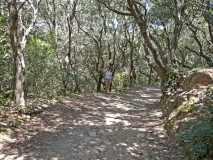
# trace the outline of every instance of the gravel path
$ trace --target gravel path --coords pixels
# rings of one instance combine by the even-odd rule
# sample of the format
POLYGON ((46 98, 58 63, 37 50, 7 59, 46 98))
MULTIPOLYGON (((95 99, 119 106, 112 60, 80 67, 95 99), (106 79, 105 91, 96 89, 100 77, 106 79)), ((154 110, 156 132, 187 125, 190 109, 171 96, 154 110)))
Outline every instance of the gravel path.
POLYGON ((163 130, 163 122, 159 106, 159 100, 161 93, 159 89, 154 87, 142 87, 123 92, 118 94, 95 94, 78 96, 73 100, 61 100, 60 105, 48 109, 38 115, 31 117, 30 124, 27 125, 13 133, 11 139, 4 142, 4 146, 1 150, 0 155, 0 159, 7 160, 66 160, 152 160, 186 160, 173 139, 166 137, 163 130))

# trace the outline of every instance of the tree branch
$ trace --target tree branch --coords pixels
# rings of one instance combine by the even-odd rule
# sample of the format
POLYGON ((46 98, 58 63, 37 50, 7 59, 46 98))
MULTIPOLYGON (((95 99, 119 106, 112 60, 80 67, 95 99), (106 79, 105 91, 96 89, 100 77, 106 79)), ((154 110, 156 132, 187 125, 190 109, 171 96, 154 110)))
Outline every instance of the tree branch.
POLYGON ((27 39, 36 22, 38 14, 38 8, 40 7, 38 7, 41 1, 42 0, 38 0, 37 3, 37 8, 34 7, 33 3, 32 3, 28 1, 30 3, 33 10, 33 16, 31 24, 29 26, 25 31, 21 41, 22 49, 24 49, 25 48, 27 39))
POLYGON ((96 0, 102 4, 111 11, 112 11, 120 15, 129 16, 133 16, 132 13, 127 13, 123 12, 113 9, 104 2, 101 0, 96 0))
POLYGON ((77 22, 77 24, 80 30, 83 32, 89 37, 94 40, 95 44, 97 45, 98 51, 99 52, 100 52, 100 48, 98 40, 92 36, 80 26, 80 24, 77 18, 76 19, 76 15, 75 18, 77 22))
POLYGON ((211 58, 211 57, 208 56, 203 54, 204 53, 198 53, 197 51, 186 46, 185 47, 185 48, 193 53, 194 53, 199 56, 205 59, 209 67, 213 67, 213 62, 211 58))
POLYGON ((23 1, 25 2, 21 2, 23 3, 19 6, 18 11, 21 9, 22 9, 22 8, 28 0, 23 1))
POLYGON ((167 61, 164 55, 165 55, 163 50, 159 42, 158 41, 153 35, 149 34, 150 39, 154 42, 158 49, 160 57, 164 65, 168 64, 167 63, 167 61))

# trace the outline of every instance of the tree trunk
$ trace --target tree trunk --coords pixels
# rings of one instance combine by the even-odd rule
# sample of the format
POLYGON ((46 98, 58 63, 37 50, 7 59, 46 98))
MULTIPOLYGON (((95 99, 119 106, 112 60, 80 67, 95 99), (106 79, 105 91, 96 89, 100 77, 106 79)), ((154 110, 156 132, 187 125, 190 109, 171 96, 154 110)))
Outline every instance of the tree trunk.
POLYGON ((148 85, 151 85, 152 80, 152 76, 153 70, 154 69, 150 68, 150 72, 148 78, 148 85))
POLYGON ((144 40, 145 44, 147 48, 148 49, 149 49, 152 54, 153 59, 155 63, 156 67, 152 69, 154 69, 157 72, 161 79, 161 88, 163 92, 166 88, 165 85, 168 81, 169 77, 169 73, 167 69, 162 62, 158 55, 158 53, 157 49, 153 44, 149 36, 148 22, 148 18, 147 11, 146 9, 144 14, 143 15, 133 0, 127 0, 129 8, 127 9, 131 12, 135 19, 140 29, 141 34, 144 40))
POLYGON ((25 87, 25 64, 24 60, 23 51, 22 53, 19 49, 17 54, 16 52, 15 55, 15 60, 16 70, 15 74, 16 76, 16 80, 15 93, 16 105, 22 108, 26 107, 25 106, 25 95, 24 97, 25 93, 24 91, 25 87))
POLYGON ((133 54, 131 51, 130 56, 130 75, 129 79, 130 77, 130 82, 129 87, 133 87, 133 85, 135 80, 134 76, 135 78, 135 74, 133 60, 133 55, 131 54, 133 54))
POLYGON ((97 84, 97 88, 96 91, 99 92, 101 91, 101 88, 103 76, 102 75, 100 71, 97 84))
POLYGON ((74 77, 75 85, 74 92, 76 92, 80 93, 81 91, 79 83, 79 79, 77 74, 75 73, 74 72, 74 77))
POLYGON ((17 4, 15 0, 13 0, 13 2, 8 3, 10 18, 10 36, 11 44, 13 52, 15 68, 15 82, 16 80, 15 87, 15 102, 18 107, 23 108, 25 107, 25 99, 24 95, 25 95, 24 91, 25 75, 25 64, 23 51, 21 48, 21 47, 18 30, 19 29, 18 26, 19 20, 18 13, 17 4))
POLYGON ((64 73, 62 75, 62 83, 63 85, 62 94, 66 96, 67 94, 67 89, 68 91, 67 87, 68 89, 68 83, 64 73))
MULTIPOLYGON (((26 48, 27 39, 36 21, 39 3, 40 3, 40 0, 37 1, 37 8, 31 4, 31 7, 33 11, 32 15, 33 15, 32 19, 28 26, 23 28, 24 32, 20 41, 19 27, 19 17, 20 18, 19 14, 20 9, 22 9, 27 0, 22 2, 18 7, 18 5, 16 0, 8 0, 8 7, 10 19, 10 35, 11 45, 13 52, 15 68, 15 82, 16 80, 15 87, 15 101, 16 105, 22 109, 26 108, 25 107, 25 94, 24 90, 25 78, 25 69, 24 52, 25 46, 26 48)), ((23 27, 23 24, 20 26, 23 27)))

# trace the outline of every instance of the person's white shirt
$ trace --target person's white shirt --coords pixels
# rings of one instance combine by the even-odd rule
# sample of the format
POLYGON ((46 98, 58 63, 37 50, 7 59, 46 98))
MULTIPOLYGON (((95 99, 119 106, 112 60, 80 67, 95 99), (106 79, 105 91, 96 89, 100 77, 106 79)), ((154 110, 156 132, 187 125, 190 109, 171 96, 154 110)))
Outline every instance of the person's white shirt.
POLYGON ((106 70, 105 75, 106 80, 107 79, 111 79, 112 74, 110 70, 106 70))

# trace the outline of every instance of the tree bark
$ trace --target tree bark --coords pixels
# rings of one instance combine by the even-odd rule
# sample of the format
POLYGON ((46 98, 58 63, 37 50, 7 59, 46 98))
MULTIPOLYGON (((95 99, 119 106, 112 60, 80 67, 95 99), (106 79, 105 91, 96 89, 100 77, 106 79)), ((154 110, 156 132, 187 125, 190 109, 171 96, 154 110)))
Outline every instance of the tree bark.
POLYGON ((15 102, 17 106, 22 108, 25 107, 25 99, 24 95, 25 95, 24 91, 25 75, 25 64, 23 51, 21 48, 20 40, 19 35, 19 31, 18 33, 19 27, 19 17, 18 13, 17 4, 16 0, 14 0, 8 2, 9 13, 10 15, 10 35, 11 45, 13 52, 14 61, 15 67, 15 102))
POLYGON ((127 30, 129 29, 127 29, 125 34, 127 42, 129 43, 130 49, 130 55, 129 60, 130 64, 129 68, 130 66, 129 81, 130 79, 129 86, 129 87, 133 87, 133 86, 135 82, 136 76, 134 64, 134 57, 133 59, 134 55, 134 47, 133 43, 134 39, 135 28, 133 28, 132 31, 132 35, 130 35, 129 31, 127 30))
MULTIPOLYGON (((21 38, 19 31, 19 14, 20 9, 22 9, 27 0, 23 1, 19 7, 16 0, 8 0, 8 7, 10 19, 10 34, 9 34, 11 42, 11 45, 13 53, 15 68, 15 102, 17 106, 21 109, 23 109, 26 107, 25 100, 25 73, 26 67, 25 69, 24 51, 26 46, 27 40, 28 37, 35 23, 37 17, 37 13, 38 9, 36 9, 30 1, 28 1, 30 5, 33 9, 32 20, 28 27, 24 28, 24 32, 21 38)), ((41 0, 37 0, 37 8, 38 6, 41 0)))
POLYGON ((164 84, 168 79, 168 72, 166 68, 163 64, 161 60, 159 59, 157 50, 152 43, 150 37, 149 38, 148 23, 147 11, 145 8, 145 12, 146 13, 142 14, 137 6, 134 1, 130 0, 127 0, 129 8, 130 13, 131 12, 139 26, 141 33, 145 42, 145 45, 147 45, 148 49, 151 51, 154 61, 159 69, 159 71, 157 71, 162 80, 162 84, 164 84))

